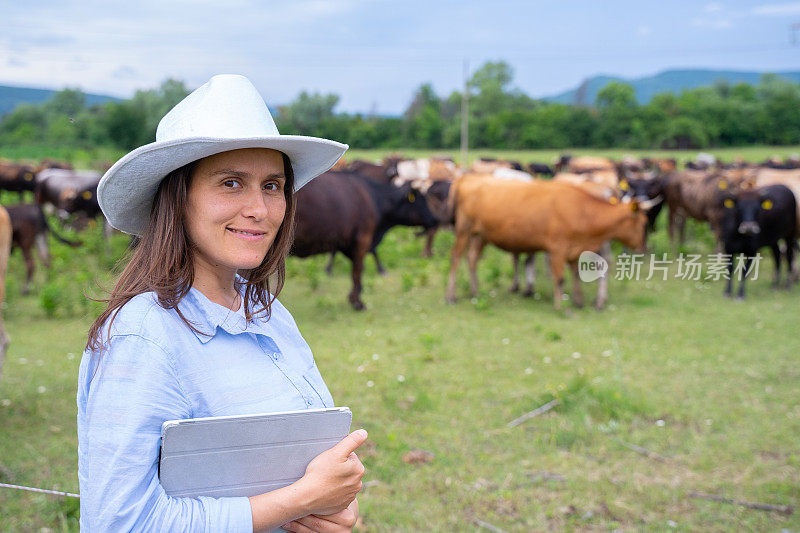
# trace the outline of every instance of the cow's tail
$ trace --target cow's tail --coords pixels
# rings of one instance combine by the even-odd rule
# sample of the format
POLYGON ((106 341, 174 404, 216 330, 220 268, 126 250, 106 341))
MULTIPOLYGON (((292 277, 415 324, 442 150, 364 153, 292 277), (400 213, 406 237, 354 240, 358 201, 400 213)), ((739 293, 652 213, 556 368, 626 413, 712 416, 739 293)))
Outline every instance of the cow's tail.
POLYGON ((39 207, 40 216, 47 230, 59 241, 69 246, 74 247, 80 247, 83 243, 79 241, 73 241, 68 239, 57 233, 49 223, 40 205, 39 207))

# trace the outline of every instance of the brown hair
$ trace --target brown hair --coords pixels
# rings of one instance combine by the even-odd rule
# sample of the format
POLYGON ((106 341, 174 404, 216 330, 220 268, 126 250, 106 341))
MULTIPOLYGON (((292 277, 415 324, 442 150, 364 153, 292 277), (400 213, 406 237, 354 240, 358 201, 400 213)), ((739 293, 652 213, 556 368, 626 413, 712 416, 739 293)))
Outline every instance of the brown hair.
MULTIPOLYGON (((200 332, 180 311, 178 304, 190 289, 194 281, 194 258, 184 219, 187 206, 187 194, 196 161, 169 173, 160 183, 152 205, 148 225, 108 298, 99 300, 107 303, 107 307, 91 326, 86 348, 95 353, 103 346, 101 329, 106 322, 109 335, 112 323, 120 309, 136 295, 150 291, 155 292, 160 306, 166 309, 174 309, 190 329, 209 336, 214 332, 200 332)), ((291 246, 294 226, 295 204, 293 191, 294 177, 290 161, 286 154, 281 153, 284 165, 286 213, 274 241, 259 267, 240 272, 245 281, 243 305, 248 321, 257 312, 266 310, 267 319, 271 314, 271 304, 280 292, 285 280, 285 261, 291 246)))

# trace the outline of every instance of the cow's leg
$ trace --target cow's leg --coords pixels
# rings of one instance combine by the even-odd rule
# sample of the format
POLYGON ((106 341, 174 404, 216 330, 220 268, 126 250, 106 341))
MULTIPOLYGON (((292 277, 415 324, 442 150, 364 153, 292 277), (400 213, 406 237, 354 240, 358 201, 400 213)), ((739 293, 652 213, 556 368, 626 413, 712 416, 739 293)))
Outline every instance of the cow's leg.
POLYGON ((477 264, 480 258, 486 242, 479 236, 473 236, 470 242, 468 252, 468 265, 470 276, 470 281, 471 297, 477 297, 478 293, 477 264))
POLYGON ((782 254, 780 248, 779 244, 777 242, 771 246, 771 249, 775 265, 774 270, 774 275, 773 279, 772 288, 778 288, 780 285, 780 275, 782 254))
POLYGON ((32 250, 31 249, 32 247, 29 242, 27 246, 21 246, 22 253, 26 267, 26 279, 22 289, 22 294, 26 296, 29 292, 30 286, 35 270, 35 264, 33 258, 32 250))
POLYGON ((749 272, 750 268, 752 264, 753 258, 752 256, 747 255, 745 259, 745 264, 743 272, 740 283, 739 291, 738 294, 737 299, 744 300, 745 288, 745 284, 747 277, 743 274, 749 272))
MULTIPOLYGON (((596 310, 603 310, 608 300, 608 281, 609 273, 608 271, 598 279, 598 286, 594 306, 596 310)), ((599 250, 599 254, 610 266, 611 250, 610 242, 605 242, 599 250)))
POLYGON ((362 242, 358 242, 356 249, 351 258, 352 262, 352 276, 353 286, 348 298, 351 305, 355 310, 364 310, 365 307, 360 297, 362 290, 362 285, 361 280, 363 273, 363 269, 364 259, 368 250, 369 244, 368 239, 361 239, 362 242))
POLYGON ((724 291, 724 297, 732 297, 732 287, 734 275, 734 258, 736 254, 731 254, 728 260, 728 278, 726 283, 726 287, 724 291))
POLYGON ((570 261, 570 266, 572 274, 573 284, 573 293, 572 298, 574 306, 581 309, 584 305, 584 297, 582 289, 581 282, 579 278, 578 263, 577 261, 570 261))
POLYGON ((553 284, 554 294, 554 307, 558 312, 561 308, 563 291, 564 273, 564 268, 565 260, 562 254, 555 254, 551 252, 550 255, 550 267, 553 284))
POLYGON ((377 253, 377 249, 373 249, 372 251, 371 249, 371 254, 373 255, 376 265, 377 270, 380 275, 385 276, 387 272, 386 271, 386 270, 380 261, 379 257, 377 253))
POLYGON ((790 289, 793 283, 797 282, 797 257, 795 248, 796 244, 793 240, 785 239, 786 247, 787 280, 786 288, 790 289))
POLYGON ((325 272, 329 275, 332 275, 333 268, 335 260, 336 251, 333 251, 330 255, 329 260, 325 268, 325 272))
POLYGON ((51 265, 51 260, 48 243, 47 236, 45 233, 38 233, 35 238, 35 245, 38 257, 44 266, 49 270, 51 265))
POLYGON ((534 292, 535 274, 535 268, 536 252, 528 254, 527 258, 525 262, 525 268, 526 288, 522 295, 528 297, 533 296, 534 292))
POLYGON ((456 279, 458 266, 469 241, 469 234, 465 231, 459 231, 456 227, 456 239, 451 252, 451 261, 448 284, 446 291, 446 303, 456 303, 456 298, 455 292, 456 290, 456 279))
POLYGON ((426 241, 425 246, 422 253, 422 258, 427 258, 432 257, 432 249, 434 238, 438 230, 438 226, 425 231, 426 241))
POLYGON ((513 275, 512 284, 510 288, 510 293, 515 293, 519 291, 519 260, 520 254, 516 253, 512 253, 511 256, 513 271, 513 275))

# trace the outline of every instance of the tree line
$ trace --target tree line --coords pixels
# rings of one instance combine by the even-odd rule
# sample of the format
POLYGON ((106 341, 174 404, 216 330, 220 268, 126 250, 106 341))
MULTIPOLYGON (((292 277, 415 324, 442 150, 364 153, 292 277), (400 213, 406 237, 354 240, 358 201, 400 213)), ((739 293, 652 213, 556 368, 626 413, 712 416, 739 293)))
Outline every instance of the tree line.
MULTIPOLYGON (((513 86, 513 71, 506 62, 487 62, 468 79, 470 148, 516 149, 598 147, 688 149, 759 144, 786 145, 800 144, 800 85, 766 73, 757 85, 721 81, 712 86, 656 95, 648 104, 638 104, 632 85, 612 81, 599 91, 593 106, 564 105, 533 98, 513 86)), ((189 92, 183 83, 169 78, 156 89, 137 91, 131 99, 87 107, 84 94, 78 89, 61 90, 45 103, 20 105, 0 121, 0 143, 7 145, 54 145, 90 148, 109 147, 126 150, 154 141, 157 121, 189 92)), ((272 110, 279 130, 285 134, 300 134, 337 139, 356 148, 457 148, 460 144, 462 93, 455 91, 445 97, 437 95, 430 83, 419 86, 402 116, 392 117, 337 113, 338 95, 302 92, 291 102, 272 110)))

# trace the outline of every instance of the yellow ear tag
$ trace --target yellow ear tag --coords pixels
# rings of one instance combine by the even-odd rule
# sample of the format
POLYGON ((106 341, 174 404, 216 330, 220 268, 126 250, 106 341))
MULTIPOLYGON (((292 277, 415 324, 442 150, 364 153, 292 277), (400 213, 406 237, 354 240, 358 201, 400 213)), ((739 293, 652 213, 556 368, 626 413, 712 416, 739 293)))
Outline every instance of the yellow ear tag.
POLYGON ((415 200, 415 196, 413 192, 409 192, 408 197, 407 197, 410 203, 413 203, 415 200))
POLYGON ((728 188, 728 185, 726 181, 724 180, 720 180, 718 184, 718 188, 721 190, 724 190, 728 188))
POLYGON ((766 210, 770 210, 773 206, 773 202, 771 200, 767 199, 762 202, 761 207, 766 210))
POLYGON ((609 198, 609 204, 610 202, 613 206, 614 205, 618 203, 618 199, 617 198, 612 196, 612 197, 609 198))
POLYGON ((24 179, 27 181, 31 181, 34 177, 35 176, 31 173, 27 173, 24 175, 24 179))
POLYGON ((734 201, 731 199, 725 199, 724 202, 724 206, 729 209, 734 207, 734 201))
POLYGON ((621 190, 625 191, 629 190, 629 186, 627 182, 627 181, 622 180, 619 185, 621 190))
POLYGON ((84 191, 81 196, 82 196, 83 199, 87 200, 91 199, 92 195, 93 194, 89 191, 84 191))

